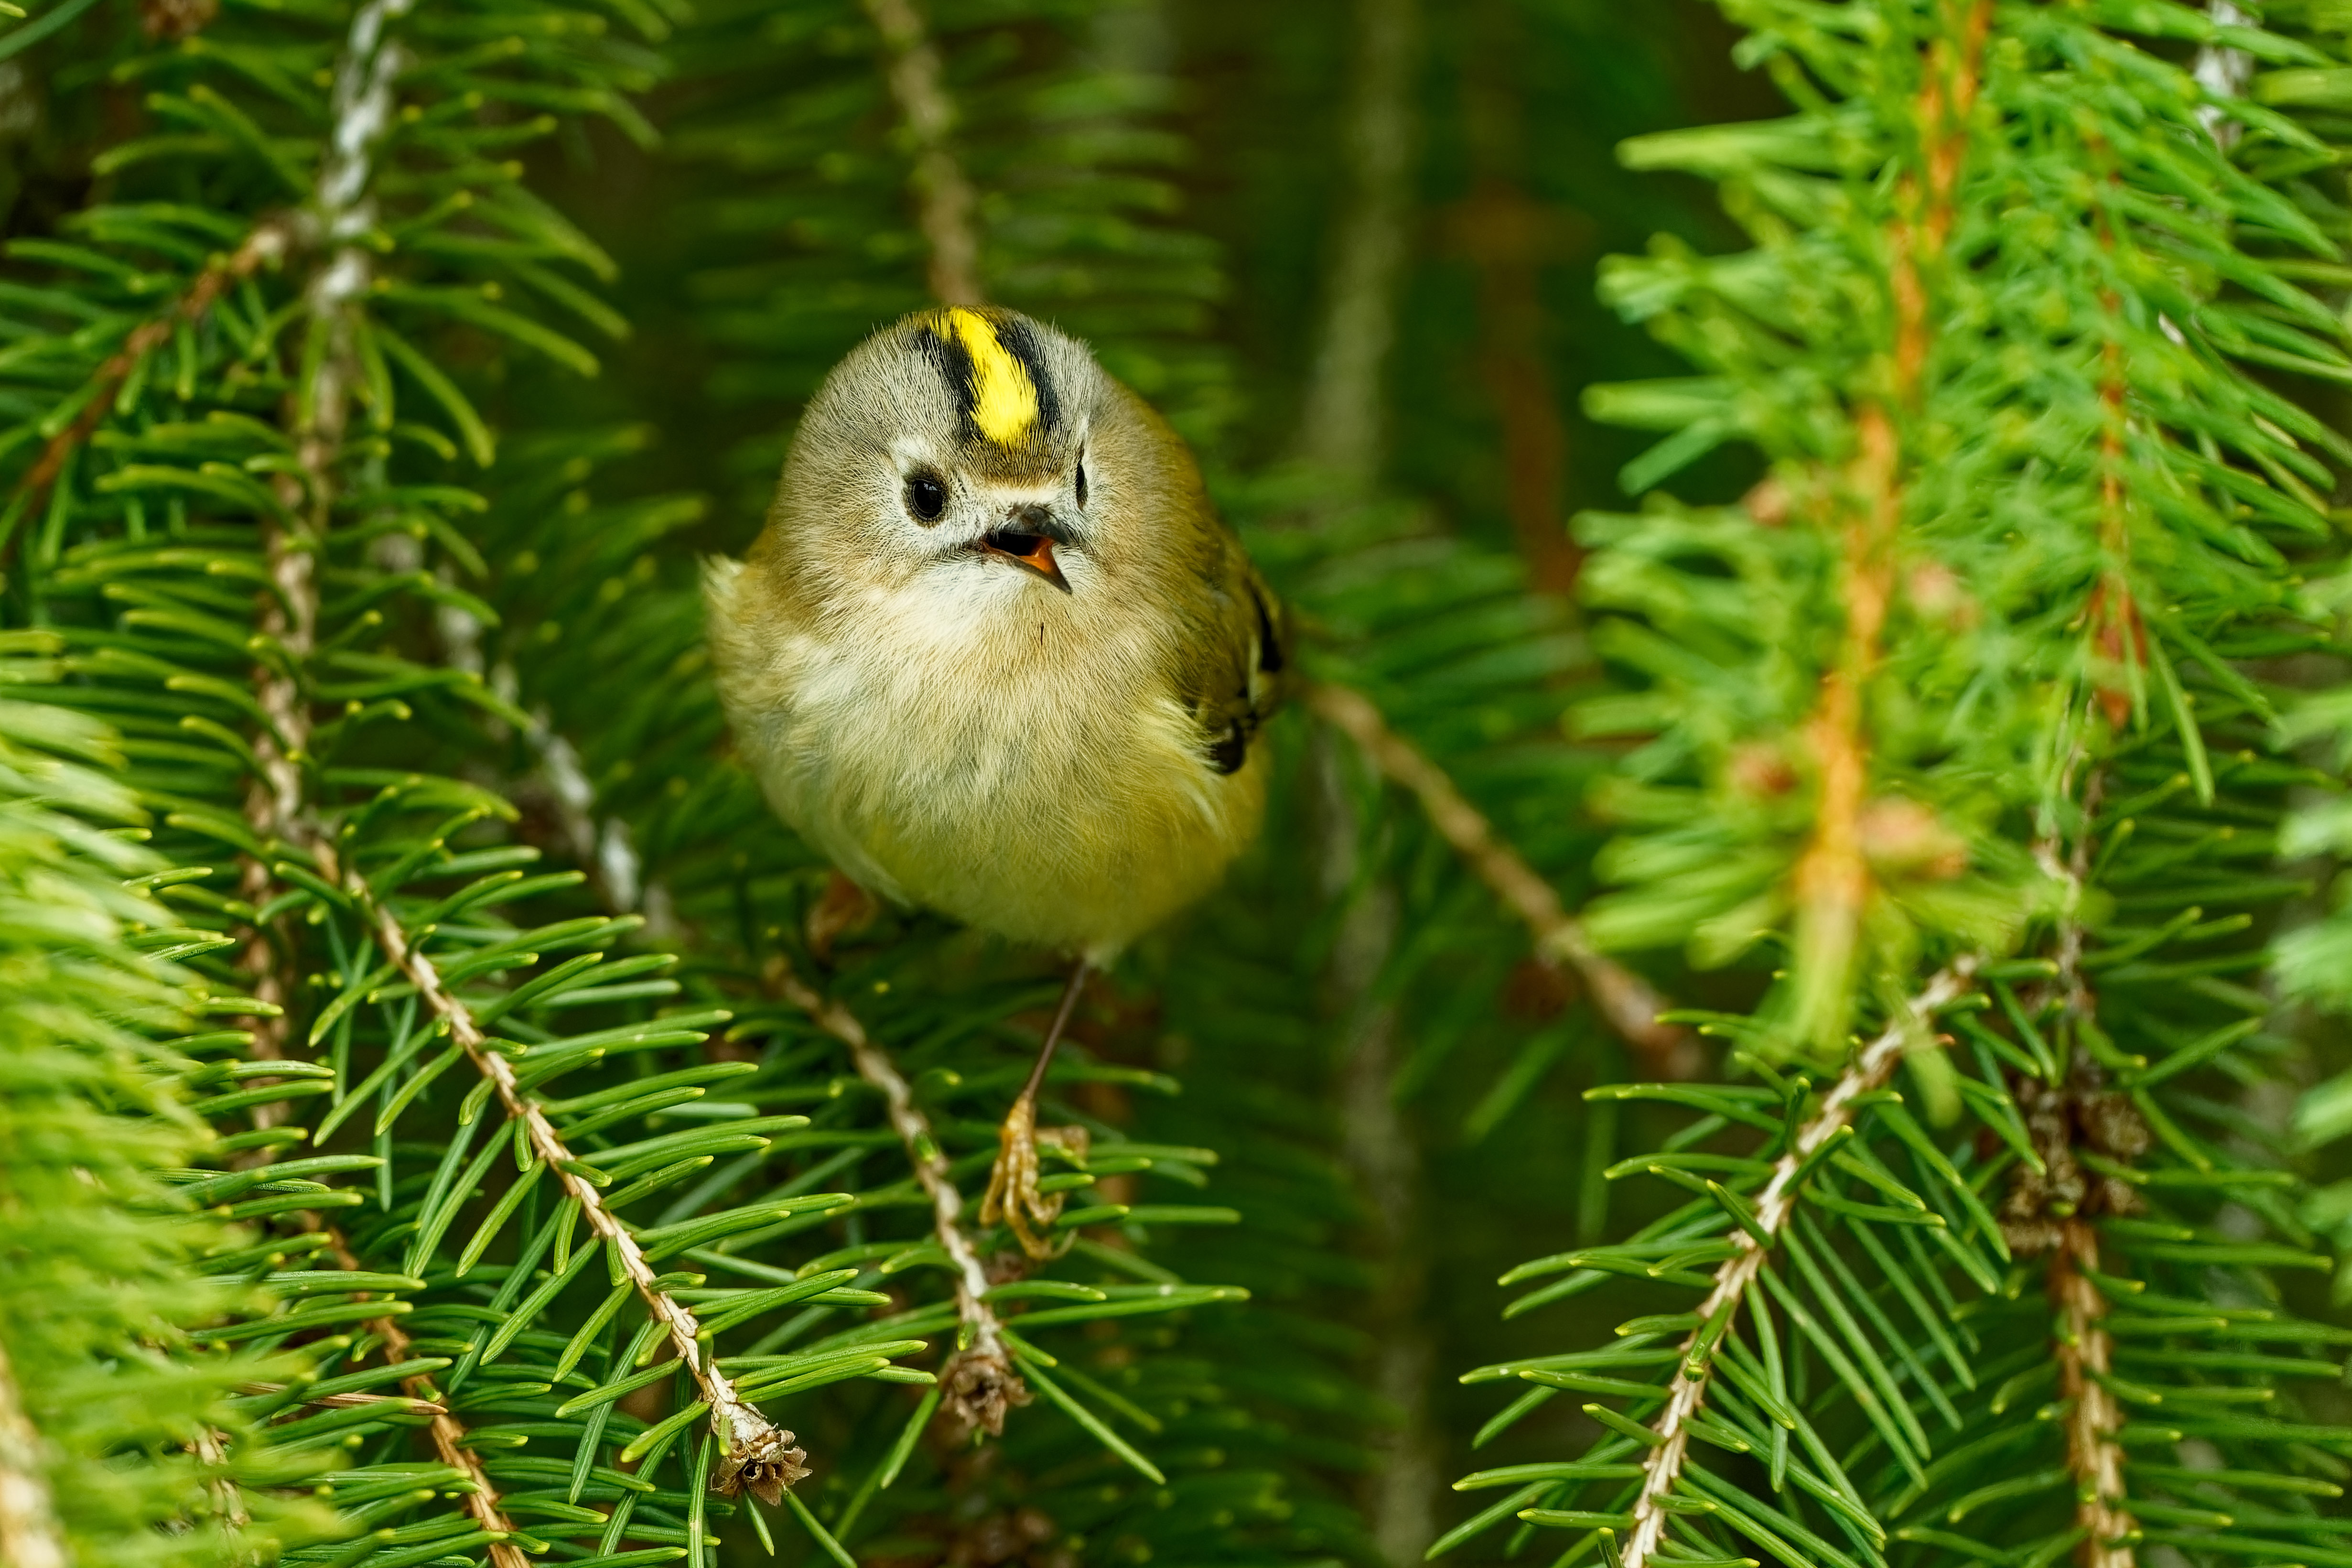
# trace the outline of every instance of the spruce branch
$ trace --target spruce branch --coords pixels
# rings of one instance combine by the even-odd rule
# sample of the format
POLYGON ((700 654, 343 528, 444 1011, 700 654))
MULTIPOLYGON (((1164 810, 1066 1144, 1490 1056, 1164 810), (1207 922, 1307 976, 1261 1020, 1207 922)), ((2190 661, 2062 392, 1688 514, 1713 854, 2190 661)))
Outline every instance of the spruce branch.
MULTIPOLYGON (((1797 115, 1639 149, 1640 166, 1692 166, 1723 180, 1756 246, 1723 261, 1674 250, 1615 272, 1620 304, 1718 377, 1681 408, 1623 406, 1683 440, 1643 471, 1654 482, 1720 435, 1754 439, 1781 476, 1748 510, 1662 505, 1596 521, 1595 577, 1650 685, 1612 717, 1659 740, 1626 769, 1622 880, 1593 927, 1664 945, 1707 919, 1724 953, 1795 917, 1798 1005, 1719 1026, 1769 1041, 1797 1014, 1816 1047, 1922 948, 2006 954, 2021 930, 2036 941, 1945 1016, 1960 1048, 1914 1057, 1932 1129, 1890 1102, 1814 1148, 1814 1158, 1898 1200, 1897 1213, 1826 1173, 1784 1215, 1774 1164, 1697 1151, 1724 1123, 1749 1120, 1803 1147, 1814 1137, 1797 1079, 1724 1091, 1646 1172, 1713 1195, 1739 1228, 1727 1233, 1704 1200, 1604 1264, 1710 1237, 1693 1287, 1702 1335, 1648 1318, 1643 1403, 1566 1486, 1517 1466, 1477 1478, 1531 1489, 1467 1526, 1633 1524, 1637 1563, 1742 1535, 1789 1561, 1822 1559, 1786 1438, 1819 1436, 1760 1402, 1786 1389, 1773 1311, 1712 1354, 1741 1306, 1712 1258, 1769 1292, 1837 1372, 1803 1406, 1871 1423, 1821 1501, 1863 1550, 1958 1560, 1987 1542, 2035 1560, 2120 1568, 2159 1546, 2231 1562, 2295 1557, 2332 1523, 2315 1503, 2273 1510, 2263 1490, 2330 1498, 2339 1437, 2286 1382, 2339 1369, 2242 1354, 2245 1326, 2194 1305, 2261 1299, 2283 1342, 2320 1342, 2268 1281, 2271 1269, 2327 1266, 2273 1100, 2293 1036, 2259 984, 2261 913, 2298 886, 2268 869, 2284 795, 2307 779, 2271 726, 2307 676, 2266 663, 2269 648, 2333 642, 2342 599, 2293 600, 2315 554, 2340 567, 2321 520, 2347 454, 2317 413, 2241 367, 2277 363, 2239 321, 2308 320, 2310 363, 2343 364, 2331 288, 2340 207, 2302 183, 2295 157, 2331 157, 2337 122, 2293 119, 2224 103, 2246 145, 2228 153, 2198 113, 2233 89, 2191 78, 2186 49, 2147 47, 2155 11, 2003 6, 1939 3, 1860 6, 1883 30, 1791 43, 1777 65, 1797 115), (1792 879, 1783 816, 1708 812, 1726 784, 1740 809, 1797 790, 1783 737, 1803 721, 1816 773, 1792 879), (1974 809, 1977 830, 1894 846, 1877 826, 1903 796, 1921 823, 1974 809), (1667 1429, 1772 1458, 1769 1479, 1721 1472, 1667 1429), (1824 647, 1822 681, 1790 702, 1790 647, 1824 647), (1532 1500, 1622 1480, 1604 1515, 1532 1500), (1893 171, 1860 224, 1847 175, 1863 163, 1893 171), (2179 285, 2164 258, 2196 247, 2231 268, 2179 285), (2138 1417, 2143 1400, 2179 1426, 2178 1464, 2138 1417), (1819 149, 1853 127, 1870 154, 1840 163, 1819 149), (1712 642, 1729 608, 1758 624, 1712 642), (1821 501, 1790 529, 1796 489, 1821 501)), ((2311 37, 2303 8, 2280 6, 2268 35, 2220 3, 2163 11, 2164 37, 2241 47, 2263 63, 2339 58, 2340 32, 2311 37)), ((1769 0, 1729 7, 1762 41, 1805 8, 1769 0)), ((1536 1304, 1607 1284, 1596 1268, 1527 1297, 1536 1304)), ((1580 1251, 1534 1261, 1512 1279, 1591 1264, 1580 1251)))
MULTIPOLYGON (((1759 1235, 1777 1240, 1797 1208, 1796 1177, 1813 1154, 1853 1122, 1857 1100, 1883 1087, 1936 1014, 1947 1009, 1972 991, 1978 960, 1965 956, 1935 975, 1872 1040, 1863 1047, 1775 1164, 1772 1175, 1754 1201, 1755 1228, 1736 1227, 1728 1237, 1736 1252, 1717 1268, 1710 1290, 1695 1310, 1703 1325, 1728 1322, 1767 1262, 1767 1248, 1759 1235)), ((1685 1342, 1685 1357, 1667 1390, 1664 1405, 1649 1427, 1655 1440, 1648 1450, 1622 1554, 1622 1568, 1647 1568, 1657 1557, 1670 1515, 1668 1501, 1681 1473, 1694 1420, 1704 1406, 1713 1371, 1712 1359, 1692 1370, 1704 1326, 1685 1342)))
MULTIPOLYGON (((943 1400, 962 1427, 1001 1436, 1008 1410, 1032 1403, 1030 1392, 1015 1370, 996 1312, 985 1299, 990 1287, 985 1266, 963 1225, 963 1197, 949 1173, 949 1163, 928 1119, 914 1100, 911 1088, 885 1047, 875 1042, 853 1012, 803 981, 781 952, 771 957, 761 979, 769 991, 790 1003, 849 1049, 859 1076, 882 1093, 889 1121, 919 1184, 931 1203, 934 1233, 954 1272, 960 1346, 940 1378, 943 1400)), ((562 735, 542 721, 527 736, 546 766, 567 770, 575 789, 565 793, 553 817, 575 854, 584 859, 583 839, 593 846, 598 838, 591 812, 593 788, 579 771, 576 755, 562 735)), ((608 907, 623 911, 606 878, 593 879, 608 907)), ((832 886, 866 896, 836 873, 832 886)))
POLYGON ((975 194, 948 139, 956 122, 955 106, 944 85, 941 58, 913 0, 864 0, 865 8, 891 56, 886 79, 893 103, 916 154, 911 182, 919 228, 929 249, 928 286, 943 305, 968 306, 983 303, 978 260, 975 194))
POLYGON ((1307 703, 1318 715, 1349 736, 1379 771, 1413 795, 1440 836, 1532 933, 1538 959, 1548 965, 1567 963, 1581 976, 1600 1013, 1618 1034, 1662 1063, 1669 1076, 1689 1076, 1692 1045, 1686 1031, 1658 1020, 1666 1005, 1646 981, 1594 949, 1580 921, 1566 911, 1556 890, 1496 835, 1486 818, 1464 796, 1444 771, 1391 729, 1374 702, 1350 688, 1318 681, 1307 689, 1307 703))
POLYGON ((0 1561, 14 1568, 69 1568, 70 1561, 47 1485, 40 1435, 26 1414, 13 1377, 5 1344, 0 1342, 0 1561))
MULTIPOLYGON (((2063 1402, 2066 1466, 2074 1484, 2076 1522, 2084 1534, 2076 1558, 2082 1568, 2134 1568, 2137 1523, 2128 1510, 2123 1452, 2117 1436, 2126 1418, 2106 1380, 2112 1373, 2113 1341, 2105 1326, 2108 1301, 2092 1277, 2100 1270, 2100 1240, 2095 1224, 2078 1212, 2052 1222, 2045 1218, 2011 1226, 2021 1251, 2050 1248, 2044 1284, 2053 1307, 2052 1341, 2063 1402)), ((2049 985, 2063 1016, 2088 1019, 2097 1005, 2082 970, 2085 934, 2080 911, 2088 884, 2093 843, 2089 828, 2104 794, 2105 774, 2095 770, 2084 783, 2082 808, 2085 827, 2063 860, 2055 831, 2045 831, 2035 846, 2036 861, 2063 889, 2053 957, 2058 970, 2049 985)), ((2037 1117, 2036 1126, 2059 1130, 2058 1146, 2042 1151, 2043 1163, 2056 1173, 2079 1172, 2075 1145, 2082 1140, 2080 1110, 2063 1117, 2037 1117)), ((2095 1086, 2101 1076, 2095 1065, 2076 1062, 2073 1076, 2095 1086)), ((2084 1099, 2085 1090, 2073 1081, 2051 1088, 2069 1102, 2084 1099)), ((2103 479, 2103 496, 2116 492, 2113 472, 2103 479)), ((2110 701, 2110 692, 2100 690, 2096 699, 2110 701)))
POLYGON ((849 1049, 859 1076, 883 1094, 890 1122, 931 1205, 934 1233, 954 1272, 960 1348, 940 1378, 944 1398, 964 1427, 1001 1436, 1008 1407, 1030 1404, 1030 1393, 1014 1369, 995 1312, 986 1299, 990 1285, 986 1270, 962 1223, 963 1197, 949 1173, 949 1163, 926 1116, 915 1103, 911 1089, 886 1050, 872 1041, 858 1019, 843 1005, 821 994, 777 958, 771 971, 775 990, 849 1049))

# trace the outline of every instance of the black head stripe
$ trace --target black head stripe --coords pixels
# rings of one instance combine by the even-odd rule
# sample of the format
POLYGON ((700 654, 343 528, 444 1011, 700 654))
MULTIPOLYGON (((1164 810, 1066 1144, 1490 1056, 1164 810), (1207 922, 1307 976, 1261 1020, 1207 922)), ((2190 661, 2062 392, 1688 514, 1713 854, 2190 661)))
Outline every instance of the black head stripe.
POLYGON ((975 374, 970 353, 961 342, 925 325, 916 328, 914 341, 917 350, 931 362, 955 397, 959 420, 969 425, 976 399, 975 374))
POLYGON ((1031 324, 1024 319, 1008 313, 990 315, 1000 342, 1027 373, 1036 391, 1040 430, 1049 434, 1058 426, 1059 412, 1057 391, 1047 372, 1042 343, 1031 324))

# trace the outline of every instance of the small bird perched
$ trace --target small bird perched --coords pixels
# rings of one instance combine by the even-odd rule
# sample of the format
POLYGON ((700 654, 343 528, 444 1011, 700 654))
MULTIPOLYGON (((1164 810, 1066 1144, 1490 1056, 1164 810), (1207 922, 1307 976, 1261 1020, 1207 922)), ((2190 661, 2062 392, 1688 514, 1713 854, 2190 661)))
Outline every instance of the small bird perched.
POLYGON ((1253 740, 1278 700, 1286 662, 1279 607, 1207 499, 1195 462, 1178 435, 1075 340, 1018 313, 958 307, 908 317, 860 343, 829 375, 802 419, 764 531, 744 562, 712 561, 705 583, 719 690, 740 748, 779 814, 861 889, 1077 960, 1027 1084, 1007 1116, 982 1219, 1003 1217, 1033 1258, 1060 1207, 1037 1193, 1035 1095, 1087 973, 1213 885, 1259 826, 1267 763, 1253 740))

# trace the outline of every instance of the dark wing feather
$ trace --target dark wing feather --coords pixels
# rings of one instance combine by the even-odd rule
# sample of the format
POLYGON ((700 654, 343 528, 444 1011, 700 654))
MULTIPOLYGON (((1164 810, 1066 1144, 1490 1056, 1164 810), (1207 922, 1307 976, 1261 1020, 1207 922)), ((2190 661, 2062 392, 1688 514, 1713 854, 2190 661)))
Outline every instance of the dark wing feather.
POLYGON ((1248 561, 1237 540, 1219 530, 1221 549, 1205 583, 1201 618, 1186 629, 1198 647, 1186 649, 1185 694, 1201 724, 1204 755, 1217 773, 1229 775, 1242 769, 1259 730, 1281 704, 1290 665, 1287 620, 1280 604, 1248 561))

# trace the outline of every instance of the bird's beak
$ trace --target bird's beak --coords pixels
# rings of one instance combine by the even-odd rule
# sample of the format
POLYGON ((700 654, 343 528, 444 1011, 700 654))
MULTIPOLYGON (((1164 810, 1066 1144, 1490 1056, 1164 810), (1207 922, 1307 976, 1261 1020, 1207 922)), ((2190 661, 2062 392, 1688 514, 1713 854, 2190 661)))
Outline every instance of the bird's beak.
POLYGON ((1068 542, 1060 524, 1049 517, 1032 514, 982 536, 979 545, 984 553, 1003 557, 1038 576, 1066 594, 1074 592, 1053 554, 1056 542, 1068 542))

